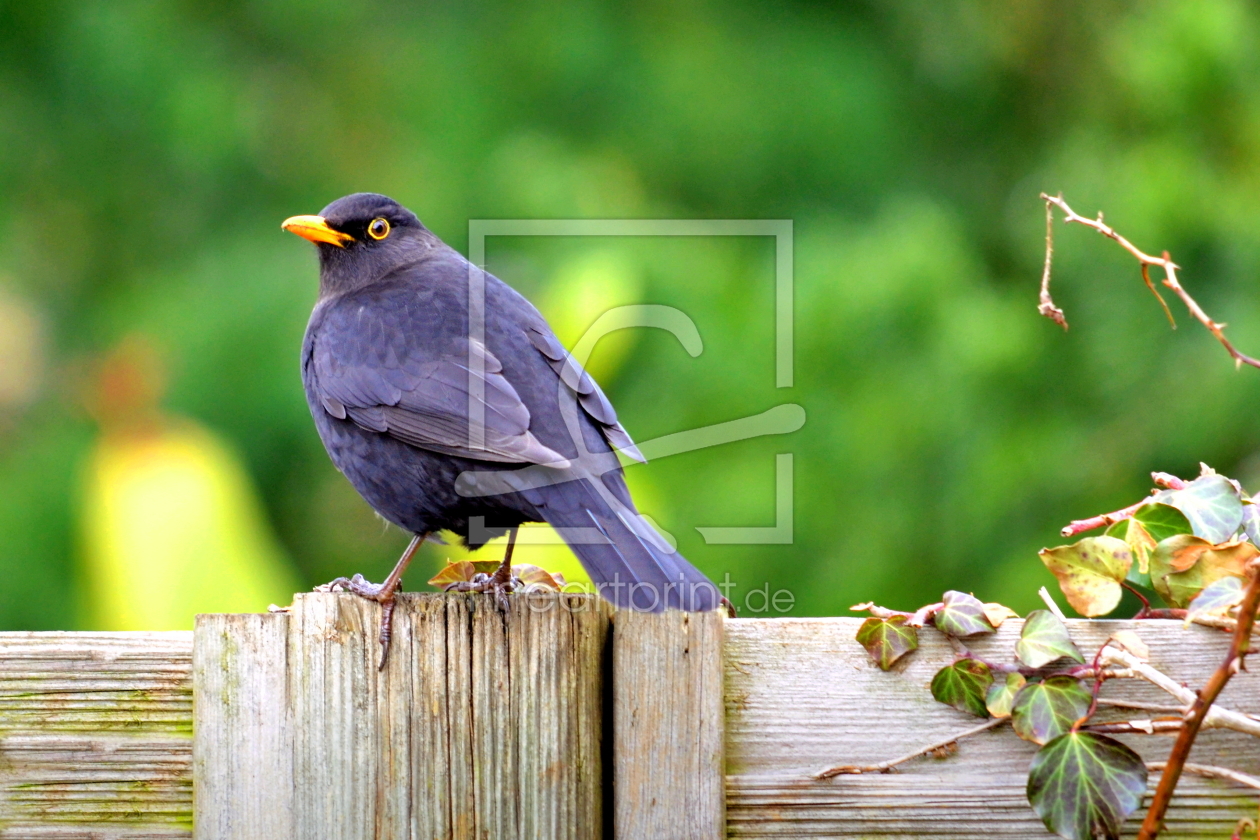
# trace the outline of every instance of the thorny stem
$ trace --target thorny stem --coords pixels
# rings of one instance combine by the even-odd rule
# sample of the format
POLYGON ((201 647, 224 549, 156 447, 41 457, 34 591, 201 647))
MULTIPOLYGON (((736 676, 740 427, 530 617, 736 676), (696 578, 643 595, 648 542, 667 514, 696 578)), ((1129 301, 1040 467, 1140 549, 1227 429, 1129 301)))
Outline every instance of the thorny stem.
MULTIPOLYGON (((1064 214, 1066 223, 1078 223, 1091 228, 1115 241, 1136 258, 1142 267, 1143 279, 1168 313, 1167 306, 1159 295, 1149 277, 1148 266, 1157 266, 1164 271, 1163 285, 1174 292, 1182 301, 1192 316, 1207 328, 1217 339, 1235 361, 1237 368, 1244 364, 1260 368, 1260 361, 1238 351, 1224 335, 1225 324, 1213 321, 1179 283, 1177 277, 1178 266, 1174 263, 1166 250, 1160 257, 1151 256, 1143 252, 1105 223, 1101 214, 1095 219, 1084 218, 1072 210, 1062 197, 1041 193, 1041 198, 1046 202, 1048 215, 1052 214, 1051 206, 1058 207, 1064 214)), ((1053 303, 1049 294, 1049 279, 1052 240, 1048 228, 1046 264, 1043 276, 1041 299, 1038 309, 1040 313, 1066 327, 1063 313, 1053 303)))
POLYGON ((1239 611, 1238 624, 1227 656, 1194 700, 1171 752, 1138 836, 1138 840, 1156 840, 1162 828, 1163 819, 1196 737, 1213 703, 1234 674, 1245 667, 1245 657, 1250 651, 1250 637, 1260 599, 1260 563, 1253 561, 1250 566, 1251 578, 1239 611))
POLYGON ((868 773, 887 773, 898 765, 927 754, 949 747, 962 738, 983 732, 1009 722, 1010 718, 995 718, 956 734, 945 740, 937 742, 900 757, 872 765, 843 765, 827 768, 814 774, 813 779, 821 780, 840 775, 852 775, 868 773))

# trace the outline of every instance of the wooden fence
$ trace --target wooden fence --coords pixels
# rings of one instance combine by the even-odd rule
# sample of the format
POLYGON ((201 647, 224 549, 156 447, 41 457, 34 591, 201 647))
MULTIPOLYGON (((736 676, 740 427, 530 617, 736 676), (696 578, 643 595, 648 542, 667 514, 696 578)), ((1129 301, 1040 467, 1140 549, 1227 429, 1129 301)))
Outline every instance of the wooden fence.
MULTIPOLYGON (((876 670, 853 639, 859 619, 730 620, 710 615, 615 613, 591 597, 514 598, 506 615, 485 595, 407 595, 399 605, 389 667, 377 672, 376 607, 348 594, 300 594, 289 614, 200 616, 193 633, 0 633, 0 838, 79 839, 158 838, 560 838, 877 837, 1032 838, 1049 836, 1024 799, 1024 778, 1034 748, 1003 727, 963 741, 950 758, 913 760, 898 772, 815 781, 811 774, 828 765, 877 763, 957 733, 976 720, 931 700, 927 686, 934 671, 954 656, 942 637, 925 631, 919 651, 891 674, 876 670)), ((1152 663, 1179 681, 1199 686, 1226 653, 1226 634, 1171 622, 1071 622, 1080 646, 1098 645, 1120 626, 1135 628, 1151 649, 1152 663)), ((1179 789, 1165 837, 1228 837, 1237 818, 1256 815, 1256 792, 1225 781, 1186 776, 1179 789)), ((1192 760, 1260 774, 1258 738, 1208 730, 1200 738, 1192 760)), ((1231 683, 1221 702, 1241 711, 1260 714, 1260 678, 1244 672, 1231 683)), ((1109 681, 1104 696, 1166 704, 1169 698, 1138 680, 1109 681)), ((998 634, 968 645, 978 654, 1008 659, 1019 622, 1007 622, 998 634)), ((1158 736, 1121 736, 1152 762, 1164 759, 1172 739, 1158 736)))

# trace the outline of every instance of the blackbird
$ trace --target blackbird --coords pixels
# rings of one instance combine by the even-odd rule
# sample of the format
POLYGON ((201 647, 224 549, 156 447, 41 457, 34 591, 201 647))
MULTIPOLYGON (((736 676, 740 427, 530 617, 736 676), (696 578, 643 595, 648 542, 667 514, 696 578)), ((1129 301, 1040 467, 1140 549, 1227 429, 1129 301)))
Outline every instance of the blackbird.
POLYGON ((320 291, 301 346, 302 380, 315 425, 333 463, 381 516, 415 536, 384 584, 370 584, 360 575, 328 584, 382 603, 382 663, 388 652, 390 616, 403 573, 422 540, 440 530, 454 531, 470 548, 508 532, 509 544, 499 570, 458 587, 502 594, 512 588, 511 554, 519 524, 530 521, 551 523, 576 553, 600 593, 617 607, 646 611, 713 609, 721 602, 715 585, 674 550, 636 511, 616 453, 644 460, 600 388, 561 345, 538 310, 506 283, 474 266, 425 227, 414 214, 386 196, 361 192, 332 202, 317 216, 294 216, 281 227, 316 244, 320 267, 320 291))

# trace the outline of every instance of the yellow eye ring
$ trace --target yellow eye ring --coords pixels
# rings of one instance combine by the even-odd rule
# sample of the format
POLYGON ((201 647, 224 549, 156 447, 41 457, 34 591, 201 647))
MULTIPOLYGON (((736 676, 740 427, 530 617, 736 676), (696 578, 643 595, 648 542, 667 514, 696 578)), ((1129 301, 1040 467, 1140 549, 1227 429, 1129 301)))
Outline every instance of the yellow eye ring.
POLYGON ((368 225, 367 232, 374 240, 381 240, 385 238, 389 235, 391 228, 388 220, 382 217, 377 217, 368 225))

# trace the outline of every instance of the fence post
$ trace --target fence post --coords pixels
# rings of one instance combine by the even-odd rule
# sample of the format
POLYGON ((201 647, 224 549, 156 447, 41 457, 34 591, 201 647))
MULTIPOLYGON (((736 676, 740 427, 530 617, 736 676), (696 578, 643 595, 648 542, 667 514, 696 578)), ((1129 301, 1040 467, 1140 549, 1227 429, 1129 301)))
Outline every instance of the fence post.
POLYGON ((615 614, 613 637, 614 745, 614 839, 639 840, 646 838, 687 838, 691 840, 715 840, 726 837, 725 812, 723 658, 724 616, 719 610, 706 613, 665 612, 657 614, 622 611, 615 614))
POLYGON ((381 837, 541 837, 589 840, 604 832, 601 750, 608 609, 593 595, 514 596, 505 615, 490 596, 430 594, 402 596, 394 617, 394 640, 387 669, 377 672, 379 607, 346 593, 299 594, 289 615, 257 616, 255 622, 233 622, 219 616, 200 617, 197 626, 197 837, 202 840, 249 836, 284 836, 338 840, 381 837), (239 820, 261 820, 291 820, 291 831, 278 835, 245 833, 239 820), (262 633, 274 658, 253 655, 262 633), (291 804, 291 817, 261 813, 268 803, 281 812, 291 804), (244 675, 262 665, 259 677, 244 675))

